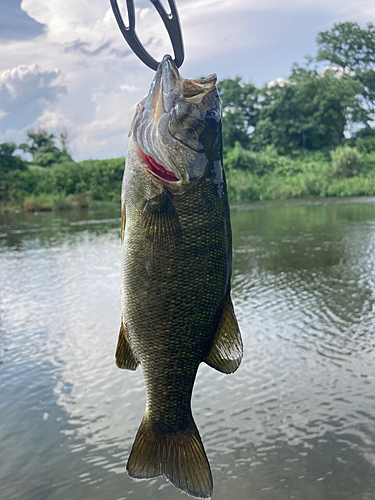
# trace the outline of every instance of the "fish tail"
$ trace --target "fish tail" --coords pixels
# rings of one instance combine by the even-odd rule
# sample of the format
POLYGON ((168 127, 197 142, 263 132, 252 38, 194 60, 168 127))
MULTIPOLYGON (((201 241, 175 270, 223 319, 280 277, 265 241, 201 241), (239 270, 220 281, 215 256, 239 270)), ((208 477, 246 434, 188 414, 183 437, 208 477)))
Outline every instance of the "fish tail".
POLYGON ((189 426, 185 431, 172 434, 166 434, 156 430, 154 425, 144 416, 135 439, 127 465, 127 470, 130 477, 141 479, 151 478, 163 475, 176 487, 197 498, 211 498, 213 489, 212 475, 209 464, 198 430, 192 418, 189 426))

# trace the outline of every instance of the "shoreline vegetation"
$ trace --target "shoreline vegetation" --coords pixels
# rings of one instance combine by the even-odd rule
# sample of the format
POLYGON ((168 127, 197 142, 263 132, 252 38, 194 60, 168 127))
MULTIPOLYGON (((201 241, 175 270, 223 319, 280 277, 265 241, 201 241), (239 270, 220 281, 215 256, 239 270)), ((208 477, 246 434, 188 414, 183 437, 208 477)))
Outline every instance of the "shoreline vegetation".
MULTIPOLYGON (((313 58, 308 56, 304 65, 293 64, 289 77, 276 80, 260 87, 242 81, 240 77, 218 81, 223 111, 223 157, 230 202, 320 197, 375 196, 375 81, 375 27, 369 22, 364 29, 352 21, 333 25, 333 29, 317 34, 317 55, 313 58), (328 64, 320 72, 317 65, 320 61, 328 64)), ((24 210, 30 212, 57 210, 82 209, 97 205, 119 204, 125 159, 121 158, 75 162, 69 153, 67 131, 60 133, 59 138, 44 129, 32 130, 26 132, 26 142, 19 145, 9 142, 0 144, 0 211, 24 210), (26 161, 19 155, 27 153, 31 161, 26 161)))
MULTIPOLYGON (((245 149, 238 143, 227 154, 224 159, 229 199, 230 202, 296 199, 316 197, 332 197, 375 196, 375 139, 374 137, 374 151, 367 152, 360 141, 357 148, 346 146, 338 147, 330 153, 319 152, 289 155, 279 155, 273 146, 262 152, 252 152, 245 149)), ((121 186, 125 160, 121 157, 107 160, 86 160, 82 162, 65 161, 47 168, 24 162, 23 168, 0 175, 1 211, 20 211, 35 212, 80 209, 103 205, 120 204, 121 186)))

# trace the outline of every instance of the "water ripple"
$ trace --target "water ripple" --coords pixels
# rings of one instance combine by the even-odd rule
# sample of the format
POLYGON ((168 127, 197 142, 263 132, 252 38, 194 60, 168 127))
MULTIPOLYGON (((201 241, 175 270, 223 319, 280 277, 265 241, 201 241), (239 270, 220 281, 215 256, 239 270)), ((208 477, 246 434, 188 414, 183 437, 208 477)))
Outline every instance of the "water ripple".
MULTIPOLYGON (((201 365, 193 393, 193 411, 213 469, 216 500, 226 500, 231 496, 243 500, 305 498, 314 499, 366 500, 375 497, 374 363, 375 325, 375 204, 364 199, 364 203, 263 203, 237 207, 232 213, 234 247, 233 298, 244 339, 244 360, 239 370, 230 377, 201 365)), ((173 500, 177 491, 162 479, 136 483, 125 475, 125 464, 145 407, 145 391, 141 372, 118 371, 113 360, 121 314, 119 284, 120 250, 119 211, 106 210, 64 214, 6 214, 0 218, 0 355, 0 436, 4 460, 0 465, 0 480, 6 499, 57 500, 91 498, 173 500)))

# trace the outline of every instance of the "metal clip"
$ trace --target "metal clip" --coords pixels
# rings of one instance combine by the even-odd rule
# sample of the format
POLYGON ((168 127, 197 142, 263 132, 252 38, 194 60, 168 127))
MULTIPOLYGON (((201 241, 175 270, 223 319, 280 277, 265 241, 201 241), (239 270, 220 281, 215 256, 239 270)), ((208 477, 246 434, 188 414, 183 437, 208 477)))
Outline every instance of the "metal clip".
MULTIPOLYGON (((142 45, 135 31, 135 12, 133 0, 126 0, 126 4, 128 12, 129 22, 128 28, 123 20, 116 0, 110 0, 111 6, 120 30, 128 44, 133 51, 147 66, 156 71, 159 64, 142 45)), ((150 0, 159 14, 166 28, 170 38, 174 52, 174 62, 178 68, 182 65, 184 58, 184 52, 181 28, 178 14, 174 0, 167 0, 172 13, 168 14, 159 0, 150 0)))

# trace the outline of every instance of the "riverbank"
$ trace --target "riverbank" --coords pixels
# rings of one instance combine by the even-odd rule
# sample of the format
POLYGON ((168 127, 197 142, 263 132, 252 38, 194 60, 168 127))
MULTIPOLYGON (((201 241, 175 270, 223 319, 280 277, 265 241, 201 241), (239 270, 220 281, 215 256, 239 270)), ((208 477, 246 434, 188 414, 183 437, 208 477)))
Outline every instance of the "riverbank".
MULTIPOLYGON (((248 151, 237 145, 225 155, 224 162, 230 202, 266 200, 278 200, 320 197, 375 196, 375 153, 368 151, 359 152, 354 148, 339 148, 334 152, 297 153, 287 156, 278 155, 272 147, 260 152, 248 151)), ((26 163, 23 168, 10 171, 1 175, 0 183, 1 211, 20 211, 35 212, 80 209, 103 205, 120 205, 121 187, 125 159, 121 157, 107 160, 87 160, 80 162, 71 161, 55 164, 48 168, 26 163)))

